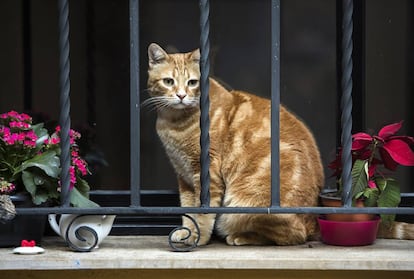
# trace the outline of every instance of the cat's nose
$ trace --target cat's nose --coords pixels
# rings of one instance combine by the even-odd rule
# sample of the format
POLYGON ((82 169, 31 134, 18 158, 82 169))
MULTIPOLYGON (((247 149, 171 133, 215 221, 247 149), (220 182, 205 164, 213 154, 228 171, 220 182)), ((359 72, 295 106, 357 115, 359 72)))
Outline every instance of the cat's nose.
POLYGON ((177 95, 176 96, 181 100, 182 100, 188 95, 186 93, 180 92, 175 94, 177 95))

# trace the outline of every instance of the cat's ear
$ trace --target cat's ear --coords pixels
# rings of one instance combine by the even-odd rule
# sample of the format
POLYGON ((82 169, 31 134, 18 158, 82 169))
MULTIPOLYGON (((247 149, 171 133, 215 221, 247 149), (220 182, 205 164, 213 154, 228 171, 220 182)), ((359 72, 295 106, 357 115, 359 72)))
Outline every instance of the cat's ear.
POLYGON ((190 54, 190 59, 197 63, 201 62, 200 61, 200 49, 197 49, 193 51, 190 54))
POLYGON ((155 43, 151 43, 148 48, 148 54, 149 62, 149 66, 153 66, 156 64, 157 64, 161 63, 167 59, 168 55, 160 46, 155 43))

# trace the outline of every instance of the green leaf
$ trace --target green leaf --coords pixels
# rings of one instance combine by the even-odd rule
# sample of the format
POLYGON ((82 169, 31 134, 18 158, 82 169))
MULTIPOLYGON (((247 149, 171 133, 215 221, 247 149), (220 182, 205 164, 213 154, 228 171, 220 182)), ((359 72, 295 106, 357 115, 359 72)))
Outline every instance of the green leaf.
POLYGON ((393 179, 389 178, 387 179, 379 178, 376 179, 377 185, 383 184, 383 189, 380 195, 379 196, 378 202, 378 206, 383 207, 396 207, 399 205, 400 201, 400 189, 397 181, 393 179))
POLYGON ((356 200, 360 198, 366 194, 364 192, 360 192, 354 195, 354 199, 356 200))
POLYGON ((22 180, 26 190, 30 193, 32 197, 32 201, 37 205, 38 205, 51 199, 60 197, 57 191, 57 184, 47 180, 45 176, 34 172, 26 171, 22 171, 22 180))
POLYGON ((43 146, 44 141, 49 137, 47 129, 44 128, 44 124, 43 123, 39 123, 39 124, 32 125, 31 127, 33 131, 36 135, 38 138, 37 142, 36 140, 36 144, 39 148, 42 144, 43 146))
POLYGON ((366 188, 364 192, 364 197, 365 197, 364 201, 364 205, 367 207, 373 207, 377 206, 377 202, 379 195, 379 190, 376 188, 366 188))
POLYGON ((351 176, 352 174, 352 197, 356 197, 359 193, 364 191, 366 189, 368 182, 368 162, 364 160, 356 160, 352 169, 351 176))
POLYGON ((36 194, 36 191, 37 187, 34 181, 34 176, 31 172, 27 171, 23 171, 22 174, 22 180, 24 185, 26 189, 31 195, 33 198, 36 194))
POLYGON ((81 194, 76 188, 74 188, 71 190, 70 199, 70 203, 75 207, 91 208, 95 207, 99 207, 99 205, 94 202, 90 200, 86 197, 81 194))
POLYGON ((27 169, 28 168, 32 167, 36 167, 41 169, 49 176, 54 178, 58 178, 60 173, 60 162, 59 157, 56 156, 56 152, 52 151, 47 151, 31 159, 27 160, 24 162, 15 170, 14 175, 27 169))
POLYGON ((86 180, 83 179, 78 176, 76 178, 76 184, 75 186, 76 188, 83 196, 88 197, 89 197, 89 193, 90 189, 89 185, 86 180))
POLYGON ((34 204, 39 205, 47 201, 49 198, 48 194, 45 192, 43 193, 39 193, 37 194, 33 197, 32 198, 34 204))
MULTIPOLYGON (((397 207, 400 203, 400 189, 397 181, 393 179, 389 178, 386 179, 382 178, 376 178, 376 182, 381 191, 378 200, 378 207, 397 207)), ((391 214, 382 214, 381 216, 382 222, 389 226, 395 219, 395 215, 391 214)))

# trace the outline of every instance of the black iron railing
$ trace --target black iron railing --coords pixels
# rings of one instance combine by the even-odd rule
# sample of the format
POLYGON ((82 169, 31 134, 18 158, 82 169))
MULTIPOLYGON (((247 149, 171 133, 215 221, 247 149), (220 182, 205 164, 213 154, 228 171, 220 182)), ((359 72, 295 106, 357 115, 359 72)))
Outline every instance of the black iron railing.
POLYGON ((58 0, 59 4, 60 56, 60 74, 61 92, 60 113, 62 160, 62 206, 55 208, 17 208, 18 214, 41 214, 58 213, 137 215, 181 215, 201 213, 214 213, 223 214, 236 213, 277 214, 294 213, 303 214, 310 213, 317 214, 342 213, 410 214, 414 214, 414 207, 390 208, 375 207, 357 208, 351 207, 351 162, 352 96, 352 37, 353 23, 352 19, 353 7, 353 0, 343 0, 342 76, 342 90, 341 99, 342 119, 343 170, 344 196, 345 205, 339 208, 333 207, 280 207, 279 147, 279 120, 280 84, 280 0, 270 0, 271 14, 271 127, 271 206, 258 208, 248 207, 209 207, 209 102, 209 0, 200 0, 200 43, 201 59, 200 63, 201 79, 201 94, 200 103, 201 115, 200 122, 201 136, 200 140, 201 150, 201 186, 201 207, 155 207, 141 206, 140 195, 140 101, 139 90, 140 86, 139 73, 140 69, 139 56, 139 0, 129 0, 130 44, 130 126, 131 151, 130 158, 131 173, 130 190, 130 207, 76 208, 70 207, 68 203, 69 191, 69 173, 70 155, 69 151, 70 103, 69 99, 70 87, 69 39, 68 0, 58 0))

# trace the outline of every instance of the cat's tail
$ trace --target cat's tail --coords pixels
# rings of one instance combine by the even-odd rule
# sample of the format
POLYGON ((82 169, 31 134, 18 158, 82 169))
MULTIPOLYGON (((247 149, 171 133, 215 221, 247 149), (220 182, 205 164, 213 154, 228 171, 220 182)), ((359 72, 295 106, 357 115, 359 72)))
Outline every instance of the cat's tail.
POLYGON ((414 224, 410 223, 400 222, 393 222, 392 226, 387 226, 380 224, 377 236, 379 238, 397 239, 414 240, 414 224))

